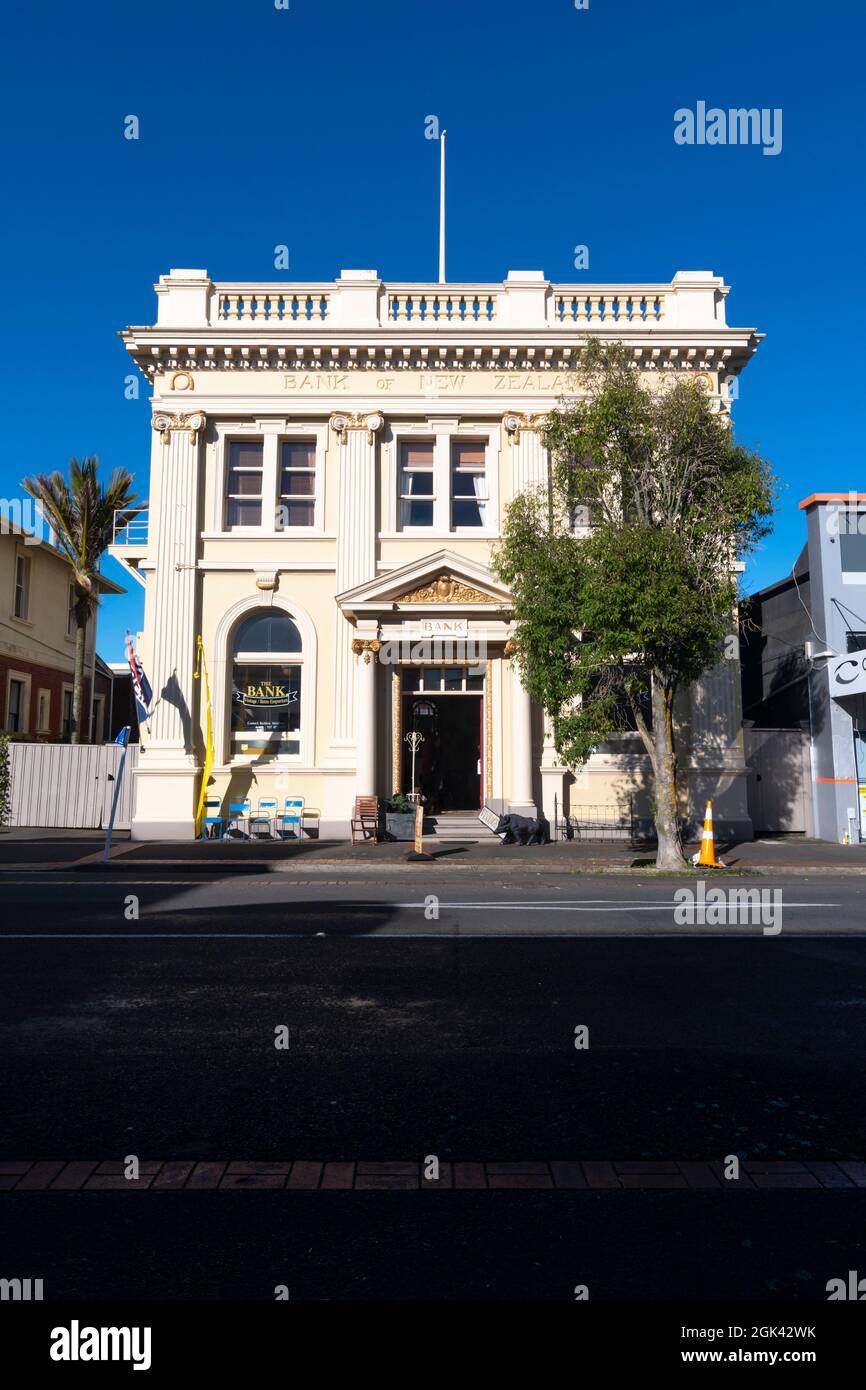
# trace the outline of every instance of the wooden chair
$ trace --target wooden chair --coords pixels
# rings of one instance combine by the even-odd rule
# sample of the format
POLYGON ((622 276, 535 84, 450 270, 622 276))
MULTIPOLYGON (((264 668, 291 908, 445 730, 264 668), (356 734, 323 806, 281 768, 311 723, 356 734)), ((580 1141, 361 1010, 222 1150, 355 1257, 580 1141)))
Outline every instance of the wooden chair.
POLYGON ((371 839, 377 843, 379 838, 379 807, 378 798, 374 796, 360 796, 356 798, 351 822, 352 844, 362 843, 371 839))

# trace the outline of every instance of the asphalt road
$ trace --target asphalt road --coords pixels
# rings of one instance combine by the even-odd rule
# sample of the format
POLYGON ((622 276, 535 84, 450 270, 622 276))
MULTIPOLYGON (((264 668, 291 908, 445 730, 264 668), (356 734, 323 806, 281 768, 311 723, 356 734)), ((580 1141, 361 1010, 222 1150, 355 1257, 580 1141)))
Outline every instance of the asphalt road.
MULTIPOLYGON (((264 875, 216 881, 205 875, 8 875, 0 885, 0 1037, 6 1080, 0 1099, 0 1159, 51 1158, 405 1159, 435 1153, 442 1159, 715 1159, 733 1152, 756 1158, 850 1160, 865 1156, 861 1064, 866 1036, 866 935, 859 880, 827 877, 760 880, 758 887, 782 890, 782 932, 767 936, 760 925, 678 926, 673 917, 675 883, 580 877, 528 888, 425 869, 420 880, 393 867, 385 884, 370 874, 264 875), (274 1029, 289 1028, 289 1050, 274 1049, 274 1029), (578 1026, 589 1029, 588 1049, 573 1046, 578 1026)), ((41 1259, 66 1296, 260 1297, 282 1268, 299 1297, 565 1297, 583 1273, 602 1297, 815 1298, 835 1269, 866 1268, 864 1193, 743 1193, 735 1209, 705 1193, 463 1193, 433 1197, 384 1193, 321 1194, 276 1204, 269 1193, 131 1197, 89 1194, 5 1198, 6 1251, 31 1269, 41 1259)))

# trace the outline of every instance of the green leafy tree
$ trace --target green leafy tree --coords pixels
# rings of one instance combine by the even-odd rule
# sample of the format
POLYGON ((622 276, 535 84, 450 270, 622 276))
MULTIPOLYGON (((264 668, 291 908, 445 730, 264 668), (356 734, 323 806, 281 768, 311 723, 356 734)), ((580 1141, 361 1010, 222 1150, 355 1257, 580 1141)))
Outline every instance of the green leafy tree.
POLYGON ((593 340, 582 353, 578 369, 585 398, 565 403, 545 420, 544 436, 552 458, 548 488, 519 494, 509 506, 494 565, 514 596, 516 658, 527 690, 549 713, 558 755, 574 770, 618 727, 637 729, 650 758, 655 782, 654 809, 659 869, 683 868, 674 713, 675 696, 718 660, 725 635, 729 633, 738 596, 734 565, 769 531, 775 481, 765 460, 735 442, 726 419, 713 412, 707 392, 691 380, 660 381, 652 390, 642 380, 626 347, 593 340))
POLYGON ((0 735, 0 830, 8 823, 11 813, 11 763, 9 745, 10 741, 6 735, 0 735))
POLYGON ((80 462, 74 458, 70 462, 68 483, 59 470, 49 474, 40 473, 24 479, 22 485, 26 492, 39 502, 60 551, 66 556, 72 568, 75 595, 74 610, 76 633, 74 668, 71 743, 81 743, 86 641, 88 624, 95 614, 99 603, 98 580, 101 558, 112 541, 116 514, 131 511, 137 499, 131 491, 133 476, 123 469, 113 470, 104 486, 98 478, 98 459, 88 456, 80 462))

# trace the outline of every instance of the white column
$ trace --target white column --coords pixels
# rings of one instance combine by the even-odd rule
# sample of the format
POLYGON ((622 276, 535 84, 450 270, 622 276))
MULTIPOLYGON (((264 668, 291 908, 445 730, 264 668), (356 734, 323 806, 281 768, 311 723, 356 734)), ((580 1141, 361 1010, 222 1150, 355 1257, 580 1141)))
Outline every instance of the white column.
MULTIPOLYGON (((345 444, 340 445, 339 488, 339 512, 337 542, 336 592, 341 593, 375 577, 377 527, 376 520, 376 443, 374 434, 371 443, 366 429, 353 428, 347 431, 345 444)), ((351 750, 355 740, 356 664, 351 648, 356 629, 339 611, 336 617, 334 660, 334 700, 331 743, 335 749, 351 750)))
POLYGON ((536 430, 522 429, 517 443, 512 439, 511 447, 512 465, 512 473, 511 482, 513 495, 531 488, 546 487, 548 475, 547 451, 542 444, 540 435, 536 430))
POLYGON ((356 796, 368 796, 376 794, 376 744, 377 738, 376 715, 376 686, 377 660, 374 653, 367 652, 353 659, 357 661, 356 673, 357 679, 357 751, 356 796))
POLYGON ((194 442, 190 428, 172 427, 164 444, 161 429, 155 434, 152 458, 150 528, 155 569, 147 584, 153 601, 147 612, 150 666, 147 672, 154 692, 153 714, 143 733, 144 748, 135 777, 135 808, 132 827, 133 838, 192 838, 196 781, 197 684, 193 679, 197 625, 197 529, 199 456, 202 448, 203 419, 194 442))
POLYGON ((511 784, 509 802, 513 808, 534 807, 532 776, 532 745, 531 700, 521 682, 516 662, 512 662, 511 671, 511 784))

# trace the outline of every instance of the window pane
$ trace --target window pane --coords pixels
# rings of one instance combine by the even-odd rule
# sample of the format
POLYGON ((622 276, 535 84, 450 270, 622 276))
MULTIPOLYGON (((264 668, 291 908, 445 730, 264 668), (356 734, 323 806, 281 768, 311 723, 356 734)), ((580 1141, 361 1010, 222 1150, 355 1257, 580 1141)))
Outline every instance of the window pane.
POLYGON ((484 525, 484 503, 479 501, 455 500, 452 505, 452 524, 456 527, 472 527, 484 525))
POLYGON ((300 728, 301 667, 297 665, 234 662, 233 674, 231 725, 234 751, 238 753, 299 752, 299 741, 290 739, 288 735, 297 734, 300 728))
POLYGON ((316 448, 314 441, 291 441, 283 443, 281 450, 281 464, 283 468, 305 468, 314 469, 316 448))
POLYGON ((229 444, 229 463, 231 468, 245 467, 262 470, 263 462, 263 443, 254 441, 236 441, 229 444))
POLYGON ((281 480, 281 495, 285 496, 294 495, 302 495, 313 496, 315 491, 315 477, 313 473, 299 472, 283 472, 281 480))
POLYGON ((402 689, 406 692, 412 692, 417 691, 420 687, 420 670, 417 668, 404 668, 402 674, 402 689))
POLYGON ((452 445, 452 463, 454 467, 465 468, 471 468, 477 471, 484 471, 485 463, 485 447, 483 443, 476 442, 460 442, 452 445))
POLYGON ((261 524, 261 500, 242 501, 229 499, 227 506, 227 523, 229 527, 242 526, 257 526, 261 524))
POLYGON ((281 528, 294 527, 310 527, 314 525, 315 517, 315 501, 292 501, 284 500, 279 510, 279 519, 281 528))
POLYGON ((422 689, 426 691, 437 691, 441 688, 442 672, 440 668, 425 668, 422 672, 422 689))
POLYGON ((453 474, 452 481, 452 496, 482 497, 486 496, 485 487, 485 480, 483 475, 462 472, 453 474))
POLYGON ((262 476, 260 472, 241 472, 233 469, 229 471, 227 483, 227 494, 234 495, 252 496, 257 497, 261 495, 262 483, 262 476))
POLYGON ((401 491, 404 496, 409 494, 432 498, 434 494, 432 471, 403 471, 401 478, 401 491))
POLYGON ((245 620, 238 629, 235 639, 233 650, 235 654, 244 652, 281 653, 301 652, 302 648, 300 634, 295 624, 285 613, 257 612, 245 620))
POLYGON ((463 672, 462 668, 446 668, 444 678, 445 691, 461 691, 463 687, 463 672))
POLYGON ((466 691, 483 691, 484 685, 484 677, 483 673, 477 673, 473 674, 470 669, 466 678, 466 691))
POLYGON ((433 522, 433 500, 427 501, 402 500, 401 505, 401 525, 406 526, 431 526, 433 522))
POLYGON ((401 467, 419 466, 423 468, 432 469, 434 447, 431 441, 403 442, 400 447, 401 467))

